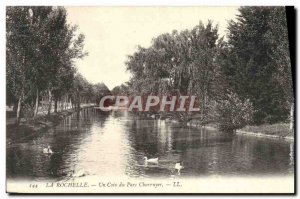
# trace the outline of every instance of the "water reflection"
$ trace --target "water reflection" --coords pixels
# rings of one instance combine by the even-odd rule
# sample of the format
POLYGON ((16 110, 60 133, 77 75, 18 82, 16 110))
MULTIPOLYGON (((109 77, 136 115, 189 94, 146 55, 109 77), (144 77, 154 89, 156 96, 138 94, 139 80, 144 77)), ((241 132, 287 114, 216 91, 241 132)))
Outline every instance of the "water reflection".
POLYGON ((185 168, 181 172, 181 177, 190 176, 221 175, 282 175, 293 173, 294 161, 294 147, 293 142, 266 139, 243 136, 228 137, 219 132, 209 130, 184 127, 162 120, 145 119, 123 112, 104 113, 91 109, 85 109, 66 118, 55 128, 47 132, 20 140, 13 144, 7 146, 7 176, 11 178, 29 178, 39 180, 49 179, 58 180, 66 179, 75 173, 81 172, 85 175, 91 175, 112 177, 123 176, 148 178, 153 177, 173 177, 176 173, 173 166, 180 160, 185 168), (153 158, 159 157, 158 164, 145 164, 144 157, 153 158), (49 145, 55 153, 51 155, 44 155, 41 150, 49 145))

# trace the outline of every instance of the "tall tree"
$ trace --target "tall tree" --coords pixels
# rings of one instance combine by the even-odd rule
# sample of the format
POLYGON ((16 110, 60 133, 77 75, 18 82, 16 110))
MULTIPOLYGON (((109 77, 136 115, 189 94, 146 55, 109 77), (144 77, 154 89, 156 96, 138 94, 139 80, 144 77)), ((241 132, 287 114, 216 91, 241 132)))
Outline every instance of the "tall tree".
POLYGON ((25 99, 29 96, 31 88, 31 82, 32 78, 31 74, 33 66, 34 66, 36 49, 34 48, 36 44, 34 35, 35 33, 32 27, 32 22, 31 18, 32 14, 29 7, 7 7, 6 18, 6 41, 7 39, 6 47, 6 51, 7 65, 6 69, 7 83, 7 90, 10 94, 17 102, 17 114, 16 121, 18 124, 20 120, 21 108, 23 103, 25 99))
POLYGON ((48 113, 50 113, 53 93, 56 100, 71 87, 74 75, 74 60, 78 58, 83 58, 87 53, 83 51, 84 39, 84 35, 80 34, 76 34, 77 27, 68 24, 66 18, 66 10, 62 7, 26 7, 7 7, 6 20, 7 30, 6 34, 7 40, 7 91, 10 100, 17 101, 17 122, 19 122, 21 109, 23 103, 30 104, 35 101, 35 108, 34 115, 37 115, 39 100, 39 93, 46 91, 49 93, 49 102, 48 113))
MULTIPOLYGON (((60 80, 70 81, 66 77, 72 76, 72 69, 73 59, 78 58, 82 58, 87 54, 83 52, 84 35, 80 34, 75 39, 75 32, 77 27, 68 25, 67 23, 66 14, 67 16, 66 10, 62 7, 58 7, 53 10, 48 17, 47 23, 45 23, 44 36, 44 40, 45 44, 42 49, 44 60, 46 60, 47 70, 45 71, 47 74, 47 88, 49 95, 49 103, 48 114, 50 114, 53 96, 53 92, 54 90, 57 95, 60 94, 59 90, 64 90, 63 86, 66 82, 60 80)), ((58 98, 60 96, 54 96, 54 97, 58 98)))
POLYGON ((254 118, 254 123, 274 122, 283 121, 287 118, 289 110, 284 104, 288 101, 287 97, 291 91, 291 78, 289 76, 291 71, 290 66, 288 48, 287 27, 285 17, 284 7, 241 7, 236 21, 231 21, 229 25, 229 49, 223 59, 224 59, 221 70, 226 77, 231 89, 235 91, 241 99, 250 99, 255 109, 254 118), (286 71, 285 78, 286 82, 278 79, 283 79, 283 74, 281 70, 286 71))

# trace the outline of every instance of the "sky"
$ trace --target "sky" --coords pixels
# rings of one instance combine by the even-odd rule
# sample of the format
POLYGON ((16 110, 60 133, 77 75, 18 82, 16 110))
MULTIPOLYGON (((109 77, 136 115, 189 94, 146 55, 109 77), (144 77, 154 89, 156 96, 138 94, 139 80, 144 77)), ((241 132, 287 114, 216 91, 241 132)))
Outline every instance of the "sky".
POLYGON ((76 66, 79 72, 91 83, 97 83, 104 82, 110 90, 130 79, 130 73, 126 71, 126 67, 125 63, 128 55, 132 55, 137 50, 137 46, 149 47, 153 38, 164 33, 170 33, 175 29, 179 31, 187 29, 190 29, 199 24, 200 19, 205 25, 208 20, 212 20, 214 24, 219 26, 219 35, 222 36, 226 34, 226 28, 229 20, 234 19, 238 12, 237 7, 66 7, 68 15, 68 22, 79 27, 78 32, 86 35, 84 49, 90 54, 81 60, 76 61, 76 66))

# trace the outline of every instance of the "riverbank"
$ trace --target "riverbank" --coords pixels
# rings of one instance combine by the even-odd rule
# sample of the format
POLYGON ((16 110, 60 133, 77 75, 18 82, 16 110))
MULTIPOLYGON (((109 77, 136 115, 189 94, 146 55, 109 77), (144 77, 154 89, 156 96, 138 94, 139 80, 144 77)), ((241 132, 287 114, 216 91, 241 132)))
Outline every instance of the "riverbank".
MULTIPOLYGON (((253 136, 280 139, 290 140, 293 141, 294 139, 294 131, 289 129, 289 123, 278 123, 274 124, 266 124, 257 126, 249 125, 246 126, 240 129, 236 129, 236 134, 253 136)), ((217 130, 218 128, 216 124, 212 124, 202 125, 200 121, 198 120, 192 120, 187 123, 187 126, 190 126, 198 128, 204 128, 213 130, 217 130)))
MULTIPOLYGON (((31 118, 26 120, 21 120, 20 124, 19 125, 13 124, 7 124, 6 127, 6 140, 7 144, 10 144, 16 141, 32 136, 37 133, 41 133, 47 131, 51 128, 59 124, 61 120, 79 110, 75 109, 69 109, 67 110, 61 111, 56 113, 52 113, 49 115, 41 115, 35 118, 31 118)), ((83 108, 87 108, 89 107, 85 107, 83 108)))
POLYGON ((253 126, 249 125, 244 127, 245 128, 239 129, 237 130, 237 134, 252 135, 250 136, 264 137, 280 139, 291 140, 293 141, 294 139, 294 131, 289 129, 289 124, 287 123, 277 123, 275 124, 266 124, 257 126, 253 126))

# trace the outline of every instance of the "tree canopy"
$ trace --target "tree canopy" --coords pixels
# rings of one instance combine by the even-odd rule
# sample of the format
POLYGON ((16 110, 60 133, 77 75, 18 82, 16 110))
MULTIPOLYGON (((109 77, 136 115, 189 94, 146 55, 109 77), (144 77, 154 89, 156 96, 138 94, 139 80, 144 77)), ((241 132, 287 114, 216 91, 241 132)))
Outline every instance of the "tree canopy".
POLYGON ((129 56, 126 63, 127 69, 133 75, 128 85, 132 93, 151 94, 195 95, 199 97, 201 104, 201 120, 214 120, 230 128, 229 122, 235 129, 250 123, 258 124, 285 121, 289 118, 289 110, 293 101, 292 82, 286 16, 284 7, 240 7, 236 20, 229 21, 228 28, 228 36, 220 38, 218 34, 218 27, 213 25, 213 21, 208 21, 206 25, 201 22, 191 30, 175 31, 160 35, 152 40, 152 46, 145 48, 139 46, 134 54, 129 56), (239 119, 234 117, 231 121, 226 115, 240 115, 239 119), (234 114, 239 112, 243 114, 234 114))

